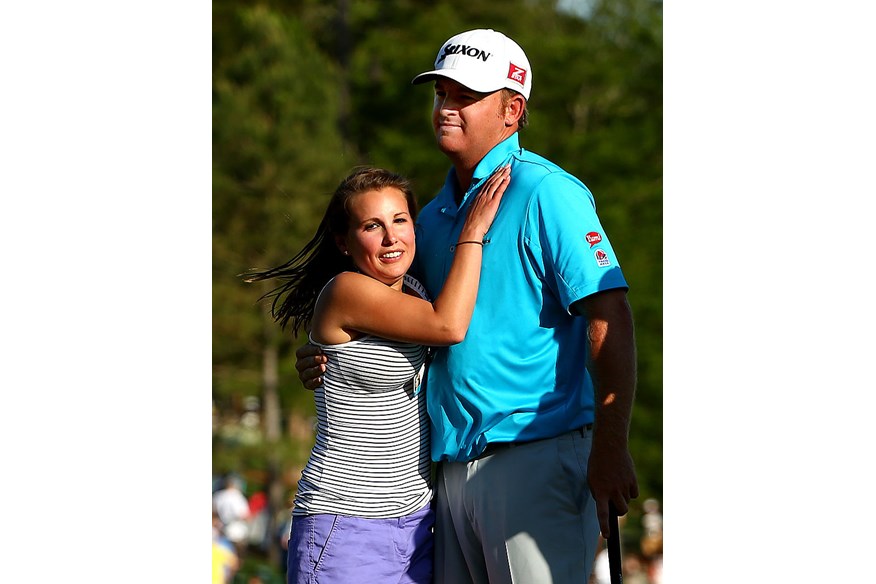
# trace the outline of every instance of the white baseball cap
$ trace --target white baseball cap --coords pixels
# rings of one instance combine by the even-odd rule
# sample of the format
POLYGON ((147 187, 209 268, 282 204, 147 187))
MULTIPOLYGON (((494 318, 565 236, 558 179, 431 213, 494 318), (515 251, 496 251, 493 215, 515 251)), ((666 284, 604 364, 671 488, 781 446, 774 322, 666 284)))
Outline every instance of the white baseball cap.
POLYGON ((410 83, 418 84, 433 80, 437 77, 447 77, 477 92, 488 93, 505 88, 514 90, 522 94, 525 99, 529 99, 532 81, 531 67, 526 55, 517 43, 502 33, 489 29, 476 29, 457 34, 446 41, 438 53, 434 65, 434 69, 417 75, 410 83))

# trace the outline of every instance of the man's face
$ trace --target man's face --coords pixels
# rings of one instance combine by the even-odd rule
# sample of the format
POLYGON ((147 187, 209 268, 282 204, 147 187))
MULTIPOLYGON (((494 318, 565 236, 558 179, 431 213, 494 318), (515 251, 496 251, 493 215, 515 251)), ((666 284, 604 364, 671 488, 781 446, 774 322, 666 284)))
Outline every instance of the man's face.
POLYGON ((435 82, 435 93, 432 116, 433 126, 439 149, 453 159, 458 158, 465 162, 475 164, 497 144, 513 133, 505 123, 504 109, 501 90, 490 93, 482 93, 476 92, 457 82, 440 76, 435 82))

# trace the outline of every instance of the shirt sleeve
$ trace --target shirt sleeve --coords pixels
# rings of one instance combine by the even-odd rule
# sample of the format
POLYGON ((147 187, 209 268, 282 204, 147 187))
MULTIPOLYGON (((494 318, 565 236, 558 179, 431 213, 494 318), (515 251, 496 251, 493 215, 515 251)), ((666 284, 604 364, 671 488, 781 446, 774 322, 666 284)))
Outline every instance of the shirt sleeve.
POLYGON ((601 291, 618 288, 628 288, 617 257, 597 215, 593 195, 583 183, 568 173, 550 173, 535 188, 530 207, 526 233, 532 259, 538 264, 547 285, 557 294, 568 312, 575 301, 601 291))

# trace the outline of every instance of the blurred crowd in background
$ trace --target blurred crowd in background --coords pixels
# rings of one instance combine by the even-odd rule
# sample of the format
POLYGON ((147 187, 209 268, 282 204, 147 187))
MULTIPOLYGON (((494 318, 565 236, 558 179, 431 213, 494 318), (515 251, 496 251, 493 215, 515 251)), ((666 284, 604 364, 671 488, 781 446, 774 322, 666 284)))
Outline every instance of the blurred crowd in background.
MULTIPOLYGON (((249 494, 244 480, 239 475, 231 474, 223 477, 214 477, 212 499, 212 548, 213 584, 283 584, 285 580, 286 553, 291 520, 291 509, 281 510, 273 521, 269 521, 266 494, 261 490, 253 490, 249 494), (272 564, 268 559, 273 556, 280 559, 272 564), (272 547, 279 553, 269 553, 272 547), (280 526, 271 530, 270 525, 280 526)), ((622 536, 623 579, 626 584, 662 584, 662 532, 663 522, 660 501, 650 498, 642 502, 641 525, 628 530, 627 517, 618 518, 622 536), (637 542, 626 541, 623 536, 626 531, 641 534, 637 542)), ((607 548, 604 541, 600 541, 600 547, 589 584, 611 584, 607 548)))
POLYGON ((247 496, 245 481, 240 477, 233 474, 213 480, 212 509, 212 548, 213 584, 279 584, 285 582, 286 551, 291 521, 290 509, 282 510, 274 521, 269 521, 266 493, 259 489, 247 496), (280 557, 275 566, 267 563, 272 555, 280 557), (270 554, 271 547, 280 550, 278 554, 270 554), (281 526, 272 532, 271 525, 281 526))
MULTIPOLYGON (((623 533, 627 517, 619 517, 619 523, 622 535, 622 566, 623 580, 625 584, 662 584, 662 566, 663 520, 659 500, 650 498, 643 502, 640 530, 641 536, 637 545, 633 542, 623 541, 623 533)), ((600 550, 597 555, 589 584, 611 584, 608 551, 606 542, 600 538, 600 550)))

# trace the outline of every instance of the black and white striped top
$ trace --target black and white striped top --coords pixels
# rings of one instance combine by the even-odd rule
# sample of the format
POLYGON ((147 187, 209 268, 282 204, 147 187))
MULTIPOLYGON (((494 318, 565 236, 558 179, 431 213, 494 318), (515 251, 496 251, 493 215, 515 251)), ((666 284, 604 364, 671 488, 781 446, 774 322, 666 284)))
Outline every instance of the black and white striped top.
POLYGON ((374 518, 392 518, 407 515, 425 506, 432 497, 429 423, 424 392, 418 391, 421 378, 425 371, 426 347, 367 335, 351 342, 334 345, 324 345, 311 341, 322 348, 328 358, 322 386, 314 391, 318 421, 316 441, 298 484, 293 515, 325 513, 374 518))

